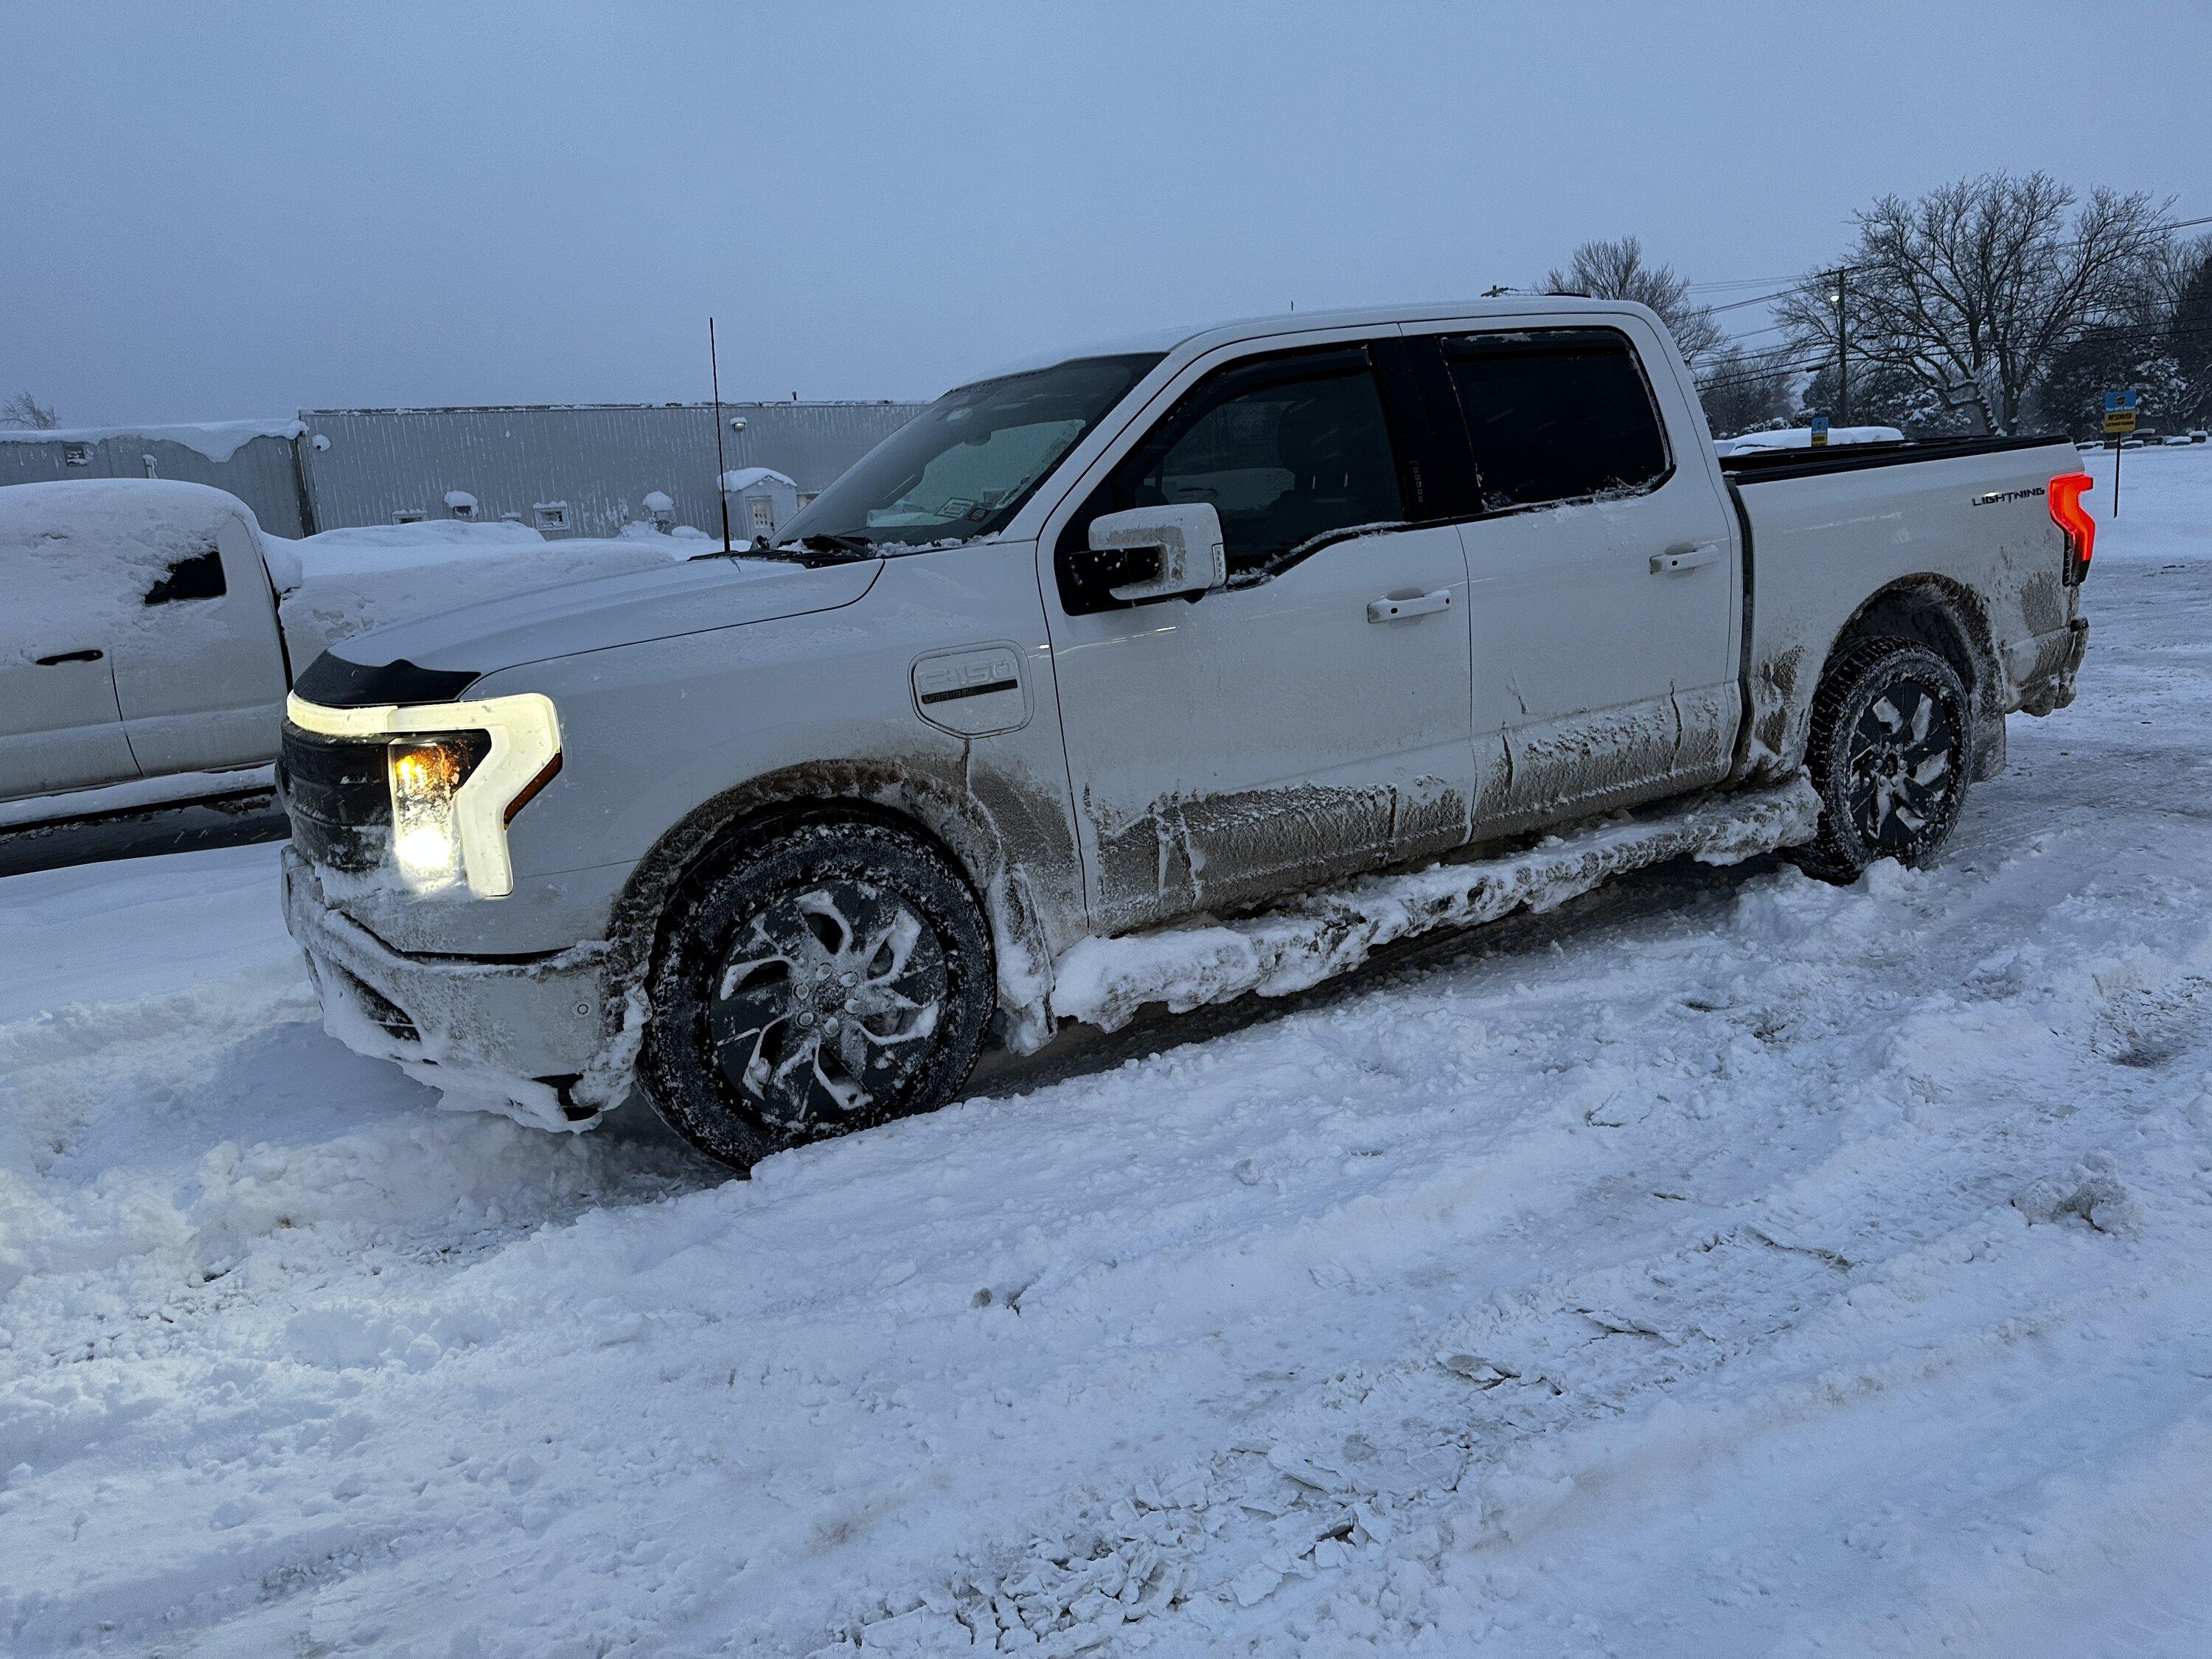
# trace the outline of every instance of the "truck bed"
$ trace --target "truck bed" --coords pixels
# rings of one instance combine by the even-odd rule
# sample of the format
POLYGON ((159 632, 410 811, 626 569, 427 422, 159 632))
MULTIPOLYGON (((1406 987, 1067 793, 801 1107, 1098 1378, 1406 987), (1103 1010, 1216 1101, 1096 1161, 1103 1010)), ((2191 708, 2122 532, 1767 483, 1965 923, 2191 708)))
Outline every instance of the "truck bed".
POLYGON ((2048 514, 2050 479, 2080 470, 2077 453, 2063 438, 2030 437, 1854 445, 1827 452, 1771 452, 1723 459, 1723 474, 1735 494, 1744 541, 1746 741, 1735 773, 1745 782, 1777 781, 1802 757, 1820 669, 1844 631, 1873 612, 1882 632, 1919 639, 1953 659, 1973 692, 1976 776, 1988 776, 2003 765, 2005 715, 2015 711, 2045 714, 2069 702, 2087 629, 2079 614, 2079 588, 2065 584, 2065 541, 2048 514))
POLYGON ((2067 442, 2063 438, 2050 436, 2002 437, 1994 436, 1843 444, 1822 448, 1753 451, 1720 458, 1723 470, 1735 483, 1747 483, 1845 472, 1924 461, 1994 454, 2067 442))

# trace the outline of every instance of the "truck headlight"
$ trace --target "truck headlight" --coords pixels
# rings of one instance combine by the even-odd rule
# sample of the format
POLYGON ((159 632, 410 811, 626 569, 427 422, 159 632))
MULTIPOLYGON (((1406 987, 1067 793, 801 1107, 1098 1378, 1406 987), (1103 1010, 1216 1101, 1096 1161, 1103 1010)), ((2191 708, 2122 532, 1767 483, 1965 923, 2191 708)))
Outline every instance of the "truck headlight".
POLYGON ((560 772, 562 757, 559 724, 554 704, 540 693, 518 693, 450 703, 343 708, 309 703, 293 693, 287 703, 288 719, 305 730, 341 738, 383 739, 392 816, 392 855, 396 872, 410 890, 428 893, 465 884, 478 897, 505 896, 514 886, 506 832, 515 814, 560 772))
POLYGON ((418 892, 438 891, 462 878, 462 851, 456 809, 459 791, 488 747, 480 733, 397 740, 386 746, 386 767, 392 814, 392 852, 397 870, 409 888, 418 892))

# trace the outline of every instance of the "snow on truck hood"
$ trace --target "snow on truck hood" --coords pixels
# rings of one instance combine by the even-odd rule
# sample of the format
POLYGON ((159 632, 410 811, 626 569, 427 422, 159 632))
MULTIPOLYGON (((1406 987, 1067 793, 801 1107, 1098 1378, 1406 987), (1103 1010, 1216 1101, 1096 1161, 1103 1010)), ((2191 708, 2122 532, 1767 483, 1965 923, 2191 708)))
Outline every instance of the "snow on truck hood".
POLYGON ((712 557, 540 587, 377 628, 346 639, 336 654, 350 662, 375 667, 402 660, 427 670, 469 670, 483 674, 533 661, 807 614, 850 605, 866 594, 881 568, 879 560, 810 568, 789 562, 712 557))

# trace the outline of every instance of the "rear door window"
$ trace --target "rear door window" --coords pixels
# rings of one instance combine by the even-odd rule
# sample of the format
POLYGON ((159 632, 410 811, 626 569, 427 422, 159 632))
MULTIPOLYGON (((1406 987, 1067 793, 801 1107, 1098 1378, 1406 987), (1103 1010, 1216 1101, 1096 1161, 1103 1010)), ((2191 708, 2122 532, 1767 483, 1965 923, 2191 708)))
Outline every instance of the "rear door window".
POLYGON ((1479 484, 1480 510, 1493 512, 1642 491, 1656 486, 1672 469, 1655 401, 1632 346, 1626 336, 1612 329, 1510 331, 1446 337, 1440 342, 1445 369, 1465 425, 1479 484))

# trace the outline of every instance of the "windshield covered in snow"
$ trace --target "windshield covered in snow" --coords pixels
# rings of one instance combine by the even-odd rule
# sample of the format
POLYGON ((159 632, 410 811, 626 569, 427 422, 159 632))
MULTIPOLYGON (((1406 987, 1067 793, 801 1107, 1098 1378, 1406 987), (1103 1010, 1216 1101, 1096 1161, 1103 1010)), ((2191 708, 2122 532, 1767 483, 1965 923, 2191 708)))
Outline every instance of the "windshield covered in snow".
POLYGON ((1075 359, 1039 370, 979 382, 951 391, 864 457, 775 535, 777 545, 799 543, 861 550, 863 544, 932 543, 988 535, 1009 521, 1040 482, 1160 358, 1160 353, 1075 359))

